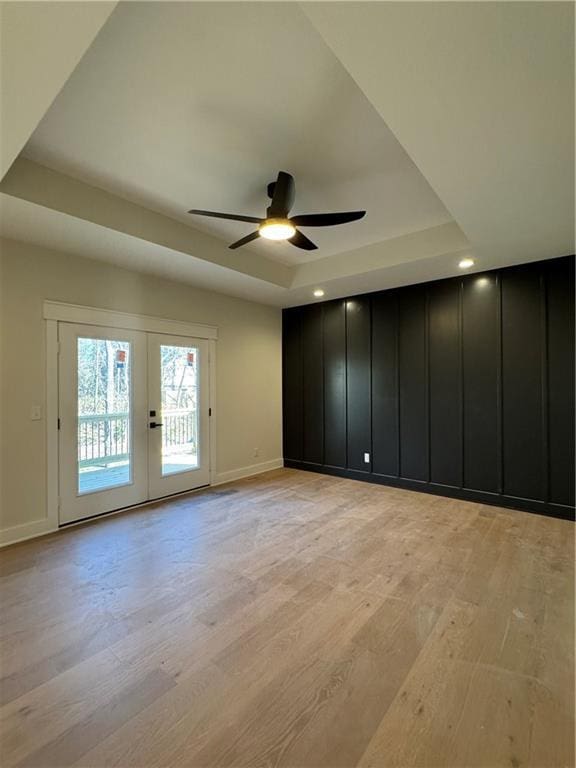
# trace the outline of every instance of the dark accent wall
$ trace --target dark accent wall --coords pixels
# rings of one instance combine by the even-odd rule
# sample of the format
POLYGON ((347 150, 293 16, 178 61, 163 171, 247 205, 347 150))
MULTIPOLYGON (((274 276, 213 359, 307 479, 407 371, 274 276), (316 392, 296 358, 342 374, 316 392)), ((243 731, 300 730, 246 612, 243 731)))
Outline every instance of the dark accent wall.
POLYGON ((288 466, 568 518, 574 516, 574 256, 288 309, 283 311, 284 462, 288 466))

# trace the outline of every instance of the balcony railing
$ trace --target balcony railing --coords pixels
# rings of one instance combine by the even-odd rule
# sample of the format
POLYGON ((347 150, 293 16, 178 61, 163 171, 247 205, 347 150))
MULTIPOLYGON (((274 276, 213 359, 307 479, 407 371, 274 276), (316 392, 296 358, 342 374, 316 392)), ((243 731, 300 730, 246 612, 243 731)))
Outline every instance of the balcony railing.
POLYGON ((187 410, 164 410, 161 414, 163 427, 162 430, 162 443, 164 449, 179 447, 191 447, 195 452, 197 447, 197 421, 195 412, 187 410))
MULTIPOLYGON (((80 416, 78 420, 78 462, 80 468, 126 461, 130 456, 130 413, 111 413, 96 415, 80 416)), ((177 447, 185 447, 197 451, 197 421, 195 412, 184 410, 162 411, 162 442, 164 454, 177 447)))
POLYGON ((129 444, 130 440, 129 413, 111 413, 95 415, 80 416, 78 420, 78 459, 79 467, 85 467, 123 461, 129 459, 129 444))

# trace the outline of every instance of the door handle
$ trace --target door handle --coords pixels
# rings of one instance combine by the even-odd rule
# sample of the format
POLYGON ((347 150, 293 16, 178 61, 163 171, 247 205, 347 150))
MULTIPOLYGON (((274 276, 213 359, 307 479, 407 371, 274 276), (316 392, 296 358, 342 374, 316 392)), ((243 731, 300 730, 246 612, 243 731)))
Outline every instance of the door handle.
POLYGON ((150 429, 153 429, 164 426, 160 423, 154 422, 149 422, 151 423, 149 425, 150 429))

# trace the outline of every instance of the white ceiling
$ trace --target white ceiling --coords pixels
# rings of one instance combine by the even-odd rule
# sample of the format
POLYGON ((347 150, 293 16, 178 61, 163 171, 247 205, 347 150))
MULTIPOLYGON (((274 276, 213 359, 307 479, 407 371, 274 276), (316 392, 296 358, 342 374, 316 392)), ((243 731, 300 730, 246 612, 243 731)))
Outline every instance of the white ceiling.
POLYGON ((313 253, 259 239, 252 247, 269 257, 295 265, 447 222, 450 215, 387 126, 295 3, 121 3, 36 129, 24 152, 26 157, 120 195, 221 238, 226 245, 255 229, 250 224, 188 216, 189 207, 262 216, 267 205, 266 186, 283 169, 295 175, 297 195, 293 213, 365 209, 369 212, 362 222, 334 228, 307 230, 320 247, 313 253))
POLYGON ((305 3, 306 13, 412 157, 468 237, 478 259, 529 261, 574 253, 574 39, 574 2, 499 2, 377 2, 305 3))
MULTIPOLYGON (((453 275, 463 254, 474 256, 478 270, 564 255, 574 251, 574 6, 570 2, 402 3, 389 2, 250 3, 120 2, 63 87, 1 184, 0 234, 145 271, 262 302, 286 306, 310 301, 314 287, 323 287, 329 298, 453 275), (369 214, 360 222, 331 229, 306 231, 321 247, 313 253, 259 240, 252 247, 230 252, 226 245, 250 231, 250 225, 190 217, 185 211, 192 207, 262 215, 267 202, 265 187, 281 168, 294 174, 298 191, 294 213, 366 208, 369 214)), ((39 74, 23 69, 13 89, 32 94, 26 78, 37 80, 39 74)), ((82 3, 69 2, 68 32, 82 16, 82 3)), ((15 100, 3 124, 19 110, 15 100)))
POLYGON ((100 0, 96 3, 56 3, 0 2, 0 117, 1 121, 0 142, 0 178, 4 176, 54 99, 54 95, 59 91, 117 4, 100 0))

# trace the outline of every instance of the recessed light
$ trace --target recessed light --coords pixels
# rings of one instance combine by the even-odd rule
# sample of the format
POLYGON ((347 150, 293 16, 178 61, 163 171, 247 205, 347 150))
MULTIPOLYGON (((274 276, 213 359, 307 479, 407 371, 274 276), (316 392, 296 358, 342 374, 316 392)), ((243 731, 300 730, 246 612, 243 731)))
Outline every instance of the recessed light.
POLYGON ((464 258, 459 262, 458 266, 462 269, 467 269, 473 266, 474 264, 475 263, 473 259, 469 258, 464 258))
POLYGON ((324 290, 320 289, 315 289, 317 290, 314 290, 313 294, 315 297, 320 298, 324 296, 324 290))

